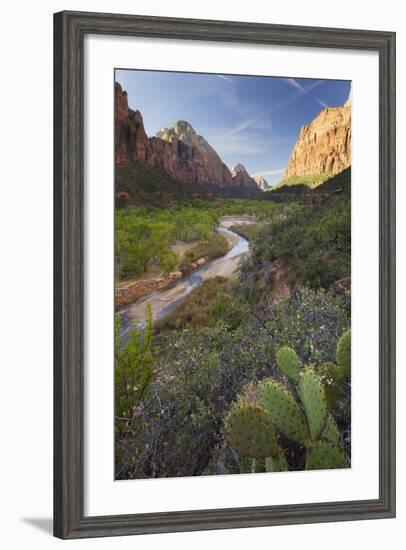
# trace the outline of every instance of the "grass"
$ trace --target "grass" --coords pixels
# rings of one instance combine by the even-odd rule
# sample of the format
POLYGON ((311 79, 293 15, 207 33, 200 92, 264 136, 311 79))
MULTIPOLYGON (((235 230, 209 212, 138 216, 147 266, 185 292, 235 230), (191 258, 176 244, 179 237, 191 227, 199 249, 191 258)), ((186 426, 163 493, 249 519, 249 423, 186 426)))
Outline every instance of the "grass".
POLYGON ((259 235, 265 224, 259 223, 249 224, 233 225, 230 229, 239 235, 245 238, 249 241, 254 241, 259 235))
POLYGON ((180 270, 187 273, 190 269, 192 263, 201 258, 205 258, 209 260, 225 255, 230 249, 229 241, 221 234, 216 232, 207 240, 199 243, 192 248, 186 251, 179 265, 180 270))
POLYGON ((328 180, 333 177, 333 173, 326 173, 322 174, 315 175, 297 176, 293 176, 282 181, 272 187, 271 191, 278 189, 285 186, 305 185, 311 189, 313 189, 324 183, 328 180))
POLYGON ((223 318, 228 310, 231 308, 233 292, 237 285, 236 281, 219 276, 213 278, 205 280, 202 284, 191 292, 182 303, 164 318, 155 322, 155 329, 159 332, 175 329, 190 327, 195 329, 209 326, 215 324, 219 318, 223 318))

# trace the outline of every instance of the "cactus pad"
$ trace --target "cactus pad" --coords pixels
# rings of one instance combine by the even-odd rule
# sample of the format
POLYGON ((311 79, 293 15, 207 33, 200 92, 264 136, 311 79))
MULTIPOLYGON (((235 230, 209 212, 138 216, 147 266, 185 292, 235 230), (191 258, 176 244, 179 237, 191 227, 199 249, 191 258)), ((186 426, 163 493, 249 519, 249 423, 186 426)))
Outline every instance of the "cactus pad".
POLYGON ((326 440, 334 445, 338 447, 341 445, 341 435, 336 423, 334 419, 331 415, 328 414, 326 423, 322 433, 321 438, 326 440))
POLYGON ((328 410, 334 409, 339 398, 341 393, 342 387, 342 370, 333 363, 329 362, 322 364, 318 371, 321 376, 326 397, 328 410))
POLYGON ((318 439, 320 436, 326 423, 327 415, 327 406, 325 392, 322 384, 312 368, 307 368, 299 383, 299 391, 305 410, 310 431, 311 437, 314 440, 318 439))
POLYGON ((288 465, 285 457, 282 451, 278 457, 270 457, 266 458, 265 463, 266 471, 269 472, 275 472, 288 471, 288 465))
POLYGON ((346 330, 348 331, 344 332, 339 340, 337 347, 337 362, 338 366, 342 369, 342 378, 350 376, 351 372, 351 330, 346 330))
POLYGON ((295 382, 297 383, 300 377, 301 363, 298 356, 294 350, 286 346, 280 348, 277 354, 277 366, 281 371, 295 382))
POLYGON ((230 446, 236 450, 241 457, 262 458, 278 455, 280 451, 274 427, 270 415, 261 407, 257 405, 252 405, 238 406, 234 405, 231 409, 225 421, 225 430, 227 439, 230 446))
POLYGON ((325 441, 318 441, 311 446, 308 450, 306 465, 307 470, 335 469, 344 467, 345 463, 345 458, 342 452, 336 447, 330 443, 325 441))
POLYGON ((308 426, 305 418, 299 406, 289 391, 276 381, 272 380, 267 380, 261 386, 263 402, 275 425, 285 436, 303 445, 307 445, 310 438, 308 426))

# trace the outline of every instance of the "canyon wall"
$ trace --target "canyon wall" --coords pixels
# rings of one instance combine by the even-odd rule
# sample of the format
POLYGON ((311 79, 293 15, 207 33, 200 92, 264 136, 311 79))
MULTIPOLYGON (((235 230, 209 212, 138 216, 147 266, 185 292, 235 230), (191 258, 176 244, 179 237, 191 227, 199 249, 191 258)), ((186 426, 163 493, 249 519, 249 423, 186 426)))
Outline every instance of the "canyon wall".
POLYGON ((310 125, 301 128, 299 138, 294 147, 284 175, 284 180, 298 176, 311 176, 323 174, 336 174, 348 167, 351 163, 351 100, 349 99, 343 107, 326 108, 316 117, 310 125))
POLYGON ((246 169, 242 164, 239 163, 233 166, 231 170, 233 185, 238 186, 245 187, 258 188, 257 182, 249 175, 246 169))
POLYGON ((129 108, 127 93, 123 91, 120 84, 116 82, 115 87, 115 161, 117 165, 122 165, 142 161, 152 166, 160 168, 171 174, 180 181, 190 184, 204 185, 208 184, 224 188, 238 186, 253 188, 257 188, 255 181, 248 174, 244 168, 233 175, 216 152, 202 136, 198 135, 190 124, 185 121, 178 121, 169 128, 165 128, 158 132, 156 136, 149 138, 146 134, 141 113, 129 108))

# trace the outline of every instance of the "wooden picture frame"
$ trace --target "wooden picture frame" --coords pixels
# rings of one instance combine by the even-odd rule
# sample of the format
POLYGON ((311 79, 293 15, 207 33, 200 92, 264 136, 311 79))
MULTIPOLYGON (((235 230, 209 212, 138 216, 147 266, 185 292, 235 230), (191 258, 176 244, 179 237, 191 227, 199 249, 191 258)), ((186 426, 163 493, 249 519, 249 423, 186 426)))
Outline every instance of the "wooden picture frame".
POLYGON ((55 117, 54 182, 54 438, 54 535, 63 539, 183 531, 384 518, 395 517, 395 34, 390 32, 322 28, 95 13, 63 12, 54 15, 54 113, 55 117), (361 50, 367 50, 379 53, 380 178, 379 187, 380 219, 379 223, 380 279, 379 302, 380 329, 379 362, 379 499, 373 500, 270 506, 88 517, 83 512, 84 477, 83 468, 84 436, 83 355, 83 237, 84 233, 83 198, 83 41, 86 34, 94 34, 198 40, 361 50))

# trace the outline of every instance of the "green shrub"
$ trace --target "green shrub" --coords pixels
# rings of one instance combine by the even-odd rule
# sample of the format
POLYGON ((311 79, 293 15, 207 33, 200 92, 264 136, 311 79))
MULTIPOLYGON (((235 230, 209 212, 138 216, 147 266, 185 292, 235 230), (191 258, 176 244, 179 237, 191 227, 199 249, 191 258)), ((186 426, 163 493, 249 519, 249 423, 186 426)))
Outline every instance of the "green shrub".
POLYGON ((134 325, 129 338, 125 345, 122 344, 119 334, 120 328, 120 320, 117 314, 115 324, 115 369, 114 373, 115 383, 115 407, 116 425, 118 429, 128 428, 134 417, 134 412, 146 396, 150 387, 154 373, 154 357, 152 349, 152 339, 153 331, 151 307, 147 311, 146 329, 141 333, 134 325))
POLYGON ((201 258, 205 258, 209 260, 225 255, 230 249, 229 241, 220 233, 214 232, 208 239, 201 242, 191 249, 187 251, 179 266, 182 271, 186 272, 190 270, 190 264, 201 258))
MULTIPOLYGON (((251 458, 253 466, 257 467, 256 459, 265 458, 264 468, 268 471, 278 471, 290 469, 324 469, 341 468, 348 465, 343 449, 343 437, 329 408, 323 380, 316 372, 315 366, 308 366, 303 369, 297 356, 292 349, 285 347, 278 351, 278 366, 282 367, 282 372, 288 375, 293 383, 292 388, 287 384, 282 384, 273 378, 267 379, 261 383, 262 404, 246 404, 237 402, 233 404, 225 420, 224 431, 229 445, 238 452, 241 459, 242 471, 246 471, 246 460, 251 458), (306 461, 303 465, 303 448, 306 448, 306 461), (285 437, 284 451, 279 443, 285 437)), ((339 354, 345 348, 346 364, 336 364, 339 375, 336 380, 336 385, 341 387, 349 372, 347 363, 350 339, 348 330, 340 339, 338 346, 339 354)), ((337 362, 343 358, 337 354, 337 362)))

